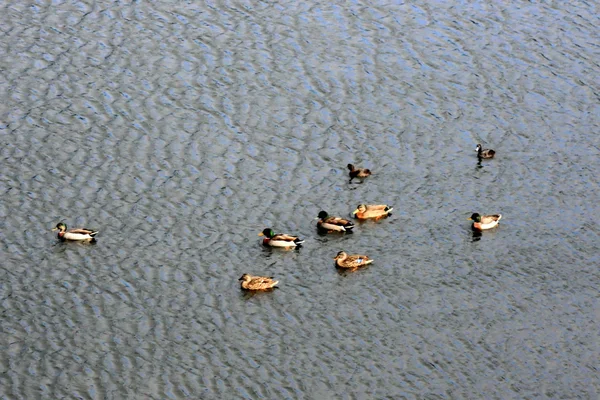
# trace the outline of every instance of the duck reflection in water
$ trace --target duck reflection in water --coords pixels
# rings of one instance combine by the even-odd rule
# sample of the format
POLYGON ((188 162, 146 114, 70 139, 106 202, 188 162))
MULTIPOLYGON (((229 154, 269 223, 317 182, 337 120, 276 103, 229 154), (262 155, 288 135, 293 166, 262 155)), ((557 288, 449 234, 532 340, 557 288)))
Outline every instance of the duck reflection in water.
POLYGON ((482 236, 482 231, 477 229, 472 228, 472 242, 480 241, 482 236))

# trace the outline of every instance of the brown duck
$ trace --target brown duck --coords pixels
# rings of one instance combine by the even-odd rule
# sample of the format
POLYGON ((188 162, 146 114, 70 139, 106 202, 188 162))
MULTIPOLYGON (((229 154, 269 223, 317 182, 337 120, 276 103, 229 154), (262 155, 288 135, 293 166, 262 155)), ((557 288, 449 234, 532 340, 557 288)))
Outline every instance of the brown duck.
POLYGON ((357 178, 362 181, 366 178, 371 175, 371 171, 369 169, 357 168, 352 164, 348 164, 347 167, 349 169, 350 183, 351 183, 354 178, 357 178))
POLYGON ((255 276, 248 274, 243 274, 239 279, 241 282, 241 288, 247 290, 252 290, 256 291, 261 290, 269 290, 277 287, 276 285, 280 282, 275 280, 274 281, 273 277, 269 277, 255 276))
POLYGON ((340 268, 349 269, 355 270, 356 269, 370 264, 374 261, 367 256, 363 255, 348 255, 345 251, 340 251, 334 259, 336 262, 336 266, 340 268))
POLYGON ((373 219, 378 220, 389 215, 393 208, 387 205, 369 205, 361 204, 351 213, 356 216, 356 218, 364 220, 367 219, 373 219))

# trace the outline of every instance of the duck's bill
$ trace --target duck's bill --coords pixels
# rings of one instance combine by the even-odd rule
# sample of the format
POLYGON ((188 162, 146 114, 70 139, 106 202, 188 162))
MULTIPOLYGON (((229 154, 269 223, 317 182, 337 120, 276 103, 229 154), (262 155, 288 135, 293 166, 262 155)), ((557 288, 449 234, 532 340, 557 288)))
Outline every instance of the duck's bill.
POLYGON ((467 220, 474 220, 471 218, 467 218, 467 220))
POLYGON ((56 228, 52 228, 51 231, 55 231, 59 229, 55 227, 56 228))
POLYGON ((257 235, 259 236, 263 236, 265 235, 261 232, 257 235))
POLYGON ((354 215, 360 211, 357 209, 353 211, 352 214, 353 215, 354 215))

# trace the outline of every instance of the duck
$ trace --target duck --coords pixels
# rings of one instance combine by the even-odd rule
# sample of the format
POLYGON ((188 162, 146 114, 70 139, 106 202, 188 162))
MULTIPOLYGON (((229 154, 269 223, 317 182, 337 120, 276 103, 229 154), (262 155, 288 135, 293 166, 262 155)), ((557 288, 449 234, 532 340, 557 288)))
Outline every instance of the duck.
POLYGON ((369 205, 361 204, 351 213, 356 216, 356 218, 365 220, 366 219, 373 219, 377 220, 388 216, 393 209, 394 208, 387 205, 369 205))
POLYGON ((100 231, 90 230, 92 229, 79 228, 67 230, 67 225, 60 221, 52 231, 58 230, 58 238, 63 241, 67 240, 72 241, 82 241, 95 242, 96 240, 95 235, 100 231))
POLYGON ((348 255, 345 251, 340 251, 334 259, 336 262, 336 266, 340 268, 351 269, 355 270, 356 269, 370 264, 374 261, 367 256, 363 255, 348 255))
POLYGON ((350 183, 351 183, 354 178, 357 178, 361 180, 361 181, 371 175, 371 171, 369 169, 357 168, 352 164, 348 164, 347 167, 349 169, 350 183))
POLYGON ((490 159, 494 157, 495 153, 496 152, 492 149, 482 149, 482 145, 478 144, 476 148, 476 150, 478 154, 478 158, 481 159, 490 159))
POLYGON ((481 215, 477 213, 473 213, 468 219, 474 221, 472 227, 473 229, 480 230, 485 230, 493 228, 499 224, 499 220, 502 218, 502 214, 488 215, 481 215))
POLYGON ((319 211, 318 218, 317 227, 319 231, 328 233, 335 232, 351 232, 355 225, 352 222, 342 218, 333 216, 329 216, 326 211, 319 211))
POLYGON ((251 290, 255 291, 262 290, 270 290, 276 288, 279 282, 272 277, 255 276, 244 273, 239 279, 241 282, 241 288, 245 290, 251 290))
POLYGON ((299 237, 280 233, 276 234, 274 232, 271 228, 265 228, 262 232, 257 235, 261 236, 265 236, 262 243, 269 246, 274 247, 292 248, 295 247, 300 246, 304 243, 304 239, 300 239, 299 237))

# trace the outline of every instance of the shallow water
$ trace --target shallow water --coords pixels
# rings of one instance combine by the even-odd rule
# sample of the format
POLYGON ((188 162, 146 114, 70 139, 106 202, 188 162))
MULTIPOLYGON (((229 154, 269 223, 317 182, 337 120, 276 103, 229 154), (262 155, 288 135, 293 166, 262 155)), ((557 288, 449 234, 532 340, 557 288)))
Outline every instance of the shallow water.
POLYGON ((600 21, 593 2, 499 4, 430 2, 426 5, 352 2, 343 5, 239 2, 11 2, 0 5, 0 134, 2 139, 0 313, 0 396, 7 399, 66 398, 103 399, 257 398, 356 399, 387 398, 598 398, 600 237, 594 218, 599 213, 600 93, 600 21), (317 235, 314 218, 321 209, 346 217, 361 202, 394 205, 394 215, 377 223, 358 223, 353 235, 317 235), (70 227, 87 226, 101 230, 97 244, 60 243, 49 230, 63 219, 70 227), (299 252, 264 249, 257 234, 266 227, 307 238, 299 252), (242 294, 237 280, 244 272, 274 276, 282 282, 274 293, 242 294), (332 259, 341 249, 374 257, 376 263, 354 273, 336 271, 332 259), (498 229, 474 235, 466 219, 474 212, 504 214, 498 229), (346 163, 368 167, 375 173, 362 184, 348 184, 346 163), (474 148, 480 142, 495 149, 498 157, 478 164, 474 148))

